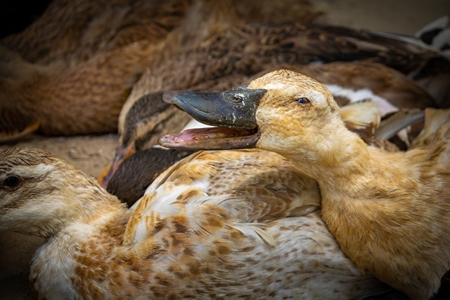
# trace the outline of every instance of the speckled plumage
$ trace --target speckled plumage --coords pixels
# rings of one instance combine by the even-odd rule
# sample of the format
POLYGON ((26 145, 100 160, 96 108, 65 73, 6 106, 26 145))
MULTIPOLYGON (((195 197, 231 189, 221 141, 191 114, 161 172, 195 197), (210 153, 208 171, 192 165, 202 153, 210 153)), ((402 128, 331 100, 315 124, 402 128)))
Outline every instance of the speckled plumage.
POLYGON ((62 161, 40 150, 0 150, 0 229, 10 229, 24 233, 41 235, 47 238, 32 260, 31 281, 39 299, 71 298, 75 299, 162 298, 215 298, 219 299, 272 297, 276 299, 286 298, 327 299, 359 299, 382 292, 388 288, 371 276, 360 272, 341 251, 320 217, 318 188, 315 182, 278 155, 268 152, 256 150, 217 152, 200 152, 184 159, 161 175, 150 187, 142 199, 129 210, 115 198, 100 188, 96 182, 62 161), (21 179, 15 187, 9 187, 6 178, 14 175, 21 179))

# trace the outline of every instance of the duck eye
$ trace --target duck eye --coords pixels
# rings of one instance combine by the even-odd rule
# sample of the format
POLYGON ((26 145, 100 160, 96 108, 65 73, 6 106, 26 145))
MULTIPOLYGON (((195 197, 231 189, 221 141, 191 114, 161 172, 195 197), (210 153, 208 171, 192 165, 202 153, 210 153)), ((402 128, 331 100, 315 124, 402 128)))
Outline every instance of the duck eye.
POLYGON ((304 97, 299 97, 301 98, 297 98, 296 101, 301 104, 306 104, 310 103, 309 99, 304 97))
POLYGON ((239 94, 235 94, 232 99, 232 101, 237 103, 238 102, 240 103, 241 102, 245 99, 244 98, 243 96, 239 94))
POLYGON ((16 176, 9 176, 4 180, 3 185, 12 188, 18 186, 18 185, 20 182, 20 178, 16 176))

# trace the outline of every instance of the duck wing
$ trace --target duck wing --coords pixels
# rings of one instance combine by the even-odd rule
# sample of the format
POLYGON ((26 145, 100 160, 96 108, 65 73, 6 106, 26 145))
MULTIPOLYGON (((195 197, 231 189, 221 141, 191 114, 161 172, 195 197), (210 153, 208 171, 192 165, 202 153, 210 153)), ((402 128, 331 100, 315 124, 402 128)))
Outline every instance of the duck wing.
POLYGON ((204 151, 196 153, 180 161, 158 177, 147 190, 145 195, 132 207, 133 213, 126 230, 125 242, 131 244, 146 240, 164 227, 179 223, 195 232, 212 234, 224 225, 233 226, 245 235, 252 235, 269 244, 274 244, 273 239, 262 230, 265 224, 282 218, 305 215, 318 209, 320 205, 320 195, 317 183, 278 155, 269 152, 253 149, 234 151, 204 151))

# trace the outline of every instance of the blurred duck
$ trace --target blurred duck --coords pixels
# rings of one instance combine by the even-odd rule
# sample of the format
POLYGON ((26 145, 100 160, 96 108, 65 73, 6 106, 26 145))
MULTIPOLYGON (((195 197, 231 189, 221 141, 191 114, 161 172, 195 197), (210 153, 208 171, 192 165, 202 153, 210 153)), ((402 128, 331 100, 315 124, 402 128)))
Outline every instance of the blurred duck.
POLYGON ((127 6, 124 2, 117 1, 108 4, 100 2, 78 1, 71 2, 58 0, 53 2, 42 16, 23 32, 7 37, 0 42, 0 100, 0 142, 14 140, 35 131, 48 135, 68 135, 113 132, 117 127, 117 117, 128 94, 133 85, 143 73, 150 60, 149 53, 158 52, 157 44, 165 40, 169 32, 181 23, 187 7, 187 1, 170 1, 159 4, 155 1, 128 1, 127 6))
POLYGON ((283 12, 288 19, 296 14, 305 24, 314 20, 319 14, 308 1, 297 1, 292 11, 267 1, 268 8, 258 9, 259 1, 248 2, 248 7, 242 4, 234 6, 227 1, 179 0, 164 1, 120 0, 95 2, 83 0, 70 1, 55 0, 38 20, 21 32, 5 38, 0 43, 0 104, 0 143, 18 139, 32 132, 48 135, 70 135, 113 132, 117 131, 117 120, 120 110, 132 87, 147 68, 151 68, 177 52, 182 52, 197 45, 214 33, 228 27, 249 21, 260 22, 274 22, 278 19, 267 13, 272 6, 283 12))
POLYGON ((37 149, 0 149, 0 229, 45 237, 45 241, 32 258, 30 281, 38 299, 81 299, 93 297, 98 299, 139 298, 171 299, 188 298, 262 298, 361 299, 386 292, 390 289, 372 276, 358 269, 342 252, 320 217, 320 195, 317 183, 279 155, 261 150, 240 150, 217 153, 209 151, 197 153, 184 159, 157 178, 144 195, 131 209, 100 187, 95 180, 50 154, 37 149))
MULTIPOLYGON (((252 76, 260 72, 266 72, 270 68, 276 68, 281 66, 319 64, 334 62, 349 62, 364 61, 382 64, 400 72, 412 79, 430 94, 440 107, 448 107, 450 103, 446 93, 448 85, 443 83, 445 78, 450 79, 450 61, 441 51, 430 46, 417 39, 406 39, 402 36, 364 30, 359 30, 341 26, 321 24, 310 24, 306 26, 295 24, 287 24, 267 26, 248 24, 243 26, 232 27, 221 31, 205 41, 199 46, 177 54, 155 66, 148 73, 161 75, 151 88, 161 88, 171 78, 174 86, 186 86, 190 89, 205 81, 236 76, 252 76), (436 78, 436 86, 426 85, 425 81, 432 83, 436 78), (179 73, 179 69, 192 71, 179 73)), ((384 80, 390 80, 388 75, 384 80)))
MULTIPOLYGON (((447 94, 450 63, 439 51, 423 43, 410 41, 393 36, 385 36, 369 31, 330 25, 311 24, 317 15, 313 7, 302 4, 291 11, 283 10, 287 21, 302 20, 302 24, 294 23, 275 24, 279 19, 273 19, 267 12, 271 6, 251 5, 246 10, 242 4, 230 5, 220 2, 200 1, 193 4, 188 1, 186 5, 167 4, 169 9, 161 8, 144 20, 137 4, 123 16, 123 25, 118 19, 114 22, 123 32, 113 33, 112 42, 103 41, 105 27, 93 31, 93 36, 100 38, 90 40, 91 34, 84 35, 86 48, 92 42, 94 50, 84 50, 84 46, 77 52, 61 50, 71 59, 29 58, 37 61, 42 60, 45 64, 26 61, 20 54, 27 56, 27 47, 21 47, 26 39, 10 39, 6 46, 10 45, 20 48, 16 53, 4 55, 15 59, 7 59, 0 78, 0 98, 13 100, 0 102, 0 141, 7 141, 15 139, 34 131, 50 135, 66 135, 109 132, 116 131, 119 112, 131 88, 145 69, 161 78, 143 94, 171 89, 199 89, 204 83, 232 77, 250 76, 281 64, 302 65, 340 61, 363 61, 377 62, 397 70, 419 82, 433 83, 423 85, 440 107, 449 105, 447 94), (147 26, 163 27, 156 36, 164 37, 162 42, 156 42, 154 38, 142 38, 140 29, 147 26), (142 22, 136 25, 136 31, 126 25, 133 21, 133 10, 142 22), (168 88, 157 83, 173 82, 168 88), (301 7, 306 8, 301 15, 295 14, 302 11, 301 7), (184 70, 196 70, 191 73, 184 70)), ((116 12, 101 18, 98 24, 109 24, 116 12)), ((66 29, 57 32, 57 36, 66 36, 66 29)), ((46 29, 42 20, 36 28, 46 29)), ((66 55, 57 53, 48 57, 62 57, 66 55)), ((271 4, 277 9, 282 9, 281 5, 271 4)), ((86 22, 75 18, 74 22, 86 22)), ((99 11, 92 8, 92 14, 99 11)), ((146 35, 152 35, 151 29, 146 35)))
POLYGON ((161 138, 161 144, 165 146, 199 148, 217 147, 221 143, 226 147, 255 147, 279 153, 318 181, 322 198, 322 217, 344 252, 360 269, 369 272, 382 281, 403 292, 413 299, 428 299, 438 290, 442 277, 449 268, 450 260, 450 228, 447 223, 450 218, 450 178, 449 169, 450 142, 450 110, 443 111, 427 109, 427 117, 424 133, 410 150, 405 152, 389 152, 368 146, 355 134, 347 129, 339 114, 340 109, 327 88, 312 78, 287 70, 277 70, 254 80, 247 86, 219 93, 172 92, 163 94, 165 100, 188 112, 196 119, 209 125, 224 126, 219 128, 194 130, 161 138))
POLYGON ((154 43, 164 40, 170 31, 182 22, 186 12, 194 0, 169 0, 164 2, 152 0, 145 1, 141 0, 99 0, 95 1, 79 0, 52 0, 41 16, 20 32, 12 34, 0 40, 0 45, 15 52, 27 62, 40 65, 48 65, 57 61, 69 66, 88 60, 97 55, 110 51, 119 49, 123 47, 143 40, 154 43))

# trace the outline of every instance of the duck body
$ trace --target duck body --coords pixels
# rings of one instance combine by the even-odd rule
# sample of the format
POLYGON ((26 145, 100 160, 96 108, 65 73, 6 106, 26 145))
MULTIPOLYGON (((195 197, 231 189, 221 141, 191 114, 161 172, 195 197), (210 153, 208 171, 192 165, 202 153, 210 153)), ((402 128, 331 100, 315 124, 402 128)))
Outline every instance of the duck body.
MULTIPOLYGON (((0 142, 16 140, 31 132, 37 132, 46 135, 72 135, 117 132, 117 120, 120 110, 133 86, 146 69, 154 67, 176 53, 194 48, 208 36, 221 28, 246 22, 277 22, 265 9, 258 9, 260 1, 248 5, 232 5, 227 1, 196 1, 184 0, 156 1, 128 0, 90 2, 83 0, 70 1, 54 0, 42 16, 23 31, 0 40, 1 71, 0 79, 0 142)), ((302 14, 304 22, 312 22, 319 13, 306 1, 292 1, 295 7, 295 18, 302 14)), ((276 5, 278 11, 289 11, 280 5, 276 5)))
POLYGON ((325 298, 358 299, 385 292, 388 288, 370 275, 364 274, 344 255, 321 219, 319 206, 320 196, 316 182, 302 173, 280 156, 266 151, 254 150, 231 151, 218 155, 213 151, 200 152, 186 158, 159 176, 149 188, 144 196, 129 210, 115 197, 107 193, 92 179, 63 162, 40 150, 0 150, 0 163, 2 188, 0 192, 0 228, 46 237, 46 241, 37 251, 32 262, 30 280, 39 299, 140 298, 253 298, 257 297, 321 299, 325 298))
MULTIPOLYGON (((355 134, 347 130, 339 114, 339 108, 328 89, 313 79, 292 71, 278 70, 254 80, 248 85, 248 91, 240 90, 241 102, 229 101, 232 97, 208 96, 215 99, 216 108, 206 105, 202 93, 169 93, 164 96, 166 100, 184 109, 200 121, 213 125, 233 128, 233 134, 241 140, 241 147, 254 146, 281 154, 318 181, 322 197, 322 217, 344 251, 361 270, 369 271, 382 281, 405 293, 412 299, 428 299, 438 290, 441 278, 449 268, 450 258, 450 231, 448 224, 450 217, 449 164, 450 146, 448 140, 450 123, 448 110, 439 118, 438 131, 426 130, 431 137, 424 147, 417 146, 407 152, 391 153, 368 146, 355 134), (232 110, 241 123, 237 124, 228 115, 232 110)), ((211 139, 234 138, 223 131, 225 136, 210 134, 203 129, 201 134, 211 139)), ((164 146, 176 145, 180 140, 169 136, 162 139, 164 146)), ((192 140, 200 138, 191 130, 192 140)))
POLYGON ((0 49, 2 71, 0 75, 0 141, 10 141, 34 131, 47 135, 72 135, 113 132, 117 130, 117 118, 130 90, 152 59, 152 52, 157 56, 161 53, 156 45, 163 42, 170 32, 182 22, 184 14, 190 5, 189 1, 170 1, 160 5, 154 1, 117 1, 103 5, 82 0, 69 3, 57 0, 53 2, 43 16, 22 32, 2 39, 0 49))
MULTIPOLYGON (((353 138, 353 146, 335 147, 332 151, 342 151, 343 155, 332 154, 334 162, 330 162, 330 158, 320 157, 314 167, 309 167, 306 172, 318 180, 322 195, 322 215, 330 230, 339 242, 343 250, 361 269, 369 271, 383 281, 406 293, 413 299, 428 299, 438 290, 441 278, 449 268, 450 256, 449 248, 450 242, 450 231, 448 227, 450 200, 448 187, 450 180, 447 163, 449 150, 448 144, 434 145, 434 149, 415 149, 402 153, 388 153, 369 147, 365 152, 357 136, 353 138), (318 175, 326 170, 328 176, 318 175), (353 183, 350 187, 348 181, 353 183)), ((285 157, 295 158, 284 152, 285 157)))
POLYGON ((93 2, 82 0, 69 1, 63 0, 52 0, 43 14, 22 31, 8 36, 0 40, 2 46, 16 53, 29 63, 40 65, 47 65, 58 61, 63 62, 69 66, 89 60, 97 55, 116 50, 136 42, 144 41, 156 43, 164 40, 172 29, 181 23, 185 13, 192 4, 191 0, 170 0, 163 3, 157 1, 127 0, 99 1, 93 2))
POLYGON ((113 115, 118 115, 126 98, 127 92, 145 69, 138 64, 146 60, 142 55, 149 45, 132 45, 92 59, 72 67, 68 67, 58 63, 46 66, 38 66, 27 63, 15 54, 4 49, 5 57, 11 57, 9 67, 12 71, 7 75, 2 73, 0 95, 1 99, 9 99, 2 102, 2 118, 0 125, 3 130, 0 138, 6 140, 27 129, 31 123, 38 123, 37 132, 48 135, 68 135, 111 132, 117 128, 117 120, 106 118, 103 113, 106 109, 113 115), (97 86, 93 89, 87 89, 86 80, 97 86), (118 77, 107 77, 112 73, 117 73, 118 77), (17 78, 13 73, 20 73, 17 78), (87 99, 87 103, 79 99, 87 99))
POLYGON ((107 185, 106 190, 110 193, 116 196, 122 201, 127 203, 130 208, 138 199, 139 199, 143 196, 148 186, 163 172, 168 168, 186 156, 193 153, 193 151, 180 151, 172 149, 168 149, 153 147, 155 148, 146 149, 138 151, 123 161, 111 177, 107 185), (133 181, 126 180, 132 176, 133 176, 133 181))
MULTIPOLYGON (((449 251, 450 233, 448 226, 450 203, 448 185, 450 183, 448 169, 443 160, 449 160, 434 153, 448 153, 448 146, 439 145, 441 149, 432 154, 426 149, 415 149, 402 153, 389 153, 373 148, 366 148, 357 136, 347 136, 345 146, 330 147, 330 143, 318 141, 324 148, 323 156, 314 158, 315 164, 305 168, 307 173, 318 180, 322 196, 322 216, 329 229, 339 242, 344 252, 363 270, 367 270, 383 281, 404 292, 412 299, 427 299, 438 290, 442 277, 449 268, 450 255, 449 251), (353 139, 352 147, 346 143, 353 139), (326 176, 319 174, 326 171, 326 176)), ((288 154, 287 148, 282 150, 284 156, 298 162, 300 154, 288 154)), ((269 147, 266 143, 259 147, 269 147)))
POLYGON ((448 187, 449 181, 448 167, 440 166, 442 158, 433 159, 427 150, 411 150, 405 155, 380 153, 372 149, 365 155, 361 153, 354 158, 353 164, 349 164, 338 171, 331 171, 329 175, 348 174, 353 170, 360 170, 362 165, 367 171, 354 176, 335 178, 331 181, 319 179, 323 200, 323 208, 322 215, 330 230, 340 242, 341 247, 360 268, 369 271, 387 284, 393 282, 395 287, 406 293, 413 299, 426 299, 439 289, 442 276, 449 270, 450 254, 448 250, 450 232, 448 228, 450 201, 448 187), (345 184, 347 179, 357 183, 348 188, 341 189, 339 184, 345 184), (365 209, 369 210, 363 217, 360 211, 365 209), (380 207, 376 210, 368 209, 372 207, 380 207), (376 179, 377 187, 372 185, 376 179), (358 251, 359 246, 366 249, 358 251), (413 167, 410 162, 416 162, 413 167))

